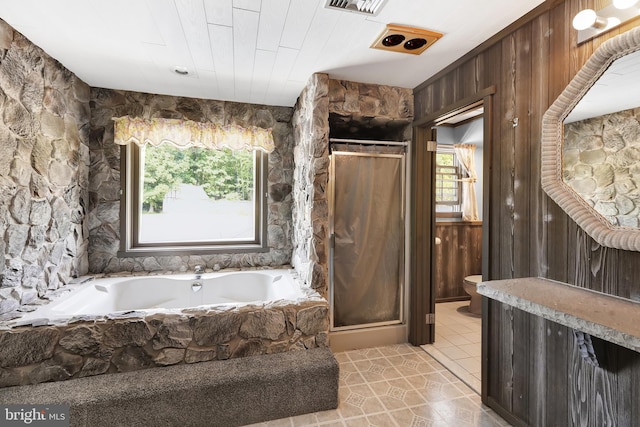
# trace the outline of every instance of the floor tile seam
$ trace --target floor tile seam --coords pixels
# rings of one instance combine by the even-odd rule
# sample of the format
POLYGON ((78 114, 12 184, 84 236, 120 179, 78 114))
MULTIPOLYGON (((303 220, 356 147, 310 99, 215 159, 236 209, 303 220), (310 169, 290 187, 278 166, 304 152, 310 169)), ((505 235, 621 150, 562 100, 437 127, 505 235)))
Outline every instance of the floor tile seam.
POLYGON ((396 423, 395 419, 391 416, 389 412, 388 411, 386 412, 373 414, 360 416, 355 417, 351 417, 347 419, 343 419, 342 421, 352 420, 356 420, 362 418, 367 418, 367 420, 369 416, 375 416, 385 414, 385 413, 389 415, 391 419, 394 424, 394 427, 404 427, 406 426, 401 426, 396 423))
MULTIPOLYGON (((369 416, 374 416, 381 415, 380 412, 379 414, 367 415, 356 417, 351 418, 348 420, 356 420, 362 418, 367 418, 367 420, 369 416)), ((394 418, 390 416, 391 421, 392 419, 393 425, 388 427, 407 427, 405 426, 401 426, 397 424, 394 418)), ((345 419, 344 421, 346 421, 345 419)))
MULTIPOLYGON (((471 381, 460 378, 459 374, 453 373, 455 372, 450 371, 464 386, 472 390, 473 393, 478 394, 478 393, 473 387, 471 384, 468 384, 473 381, 471 381)), ((453 382, 450 382, 450 384, 455 385, 457 385, 453 382)))
POLYGON ((381 411, 375 412, 367 413, 360 415, 350 416, 352 417, 346 417, 341 414, 341 420, 345 421, 348 420, 371 416, 379 415, 392 412, 385 408, 385 409, 381 411))
MULTIPOLYGON (((480 394, 473 387, 470 383, 473 383, 472 379, 464 378, 461 377, 467 375, 473 377, 475 379, 472 374, 467 372, 467 374, 463 372, 459 372, 457 373, 452 370, 453 368, 449 367, 447 370, 454 376, 456 377, 458 381, 462 383, 465 387, 471 389, 473 393, 478 394, 480 394)), ((456 364, 459 369, 463 370, 465 369, 461 366, 456 364)), ((449 382, 454 385, 455 385, 455 383, 451 381, 449 382)), ((452 364, 455 364, 453 361, 452 364)))
MULTIPOLYGON (((442 352, 450 358, 452 357, 450 356, 449 356, 444 352, 446 351, 450 351, 451 348, 455 348, 457 350, 462 351, 467 357, 473 357, 473 356, 469 354, 458 346, 453 346, 455 347, 447 347, 443 348, 446 350, 440 352, 442 352)), ((455 360, 454 358, 453 360, 455 360)))
MULTIPOLYGON (((384 380, 372 381, 368 381, 364 383, 358 384, 356 385, 362 385, 366 384, 366 385, 370 386, 374 384, 387 383, 388 386, 393 386, 388 382, 396 379, 382 379, 384 380)), ((437 372, 430 373, 414 375, 410 377, 406 377, 396 378, 397 379, 402 379, 420 377, 424 377, 430 374, 435 373, 439 373, 437 372)), ((411 382, 407 381, 410 386, 415 390, 419 391, 425 389, 424 387, 420 388, 415 386, 411 382)), ((446 376, 442 375, 445 380, 447 381, 446 384, 454 384, 454 382, 448 378, 446 376)), ((425 379, 427 382, 428 380, 426 377, 425 379)), ((461 381, 463 384, 465 382, 461 381)), ((444 382, 440 384, 445 384, 444 382)), ((454 376, 456 375, 452 373, 454 376)), ((456 377, 458 381, 459 379, 456 377)), ((447 369, 444 370, 448 371, 447 369)))

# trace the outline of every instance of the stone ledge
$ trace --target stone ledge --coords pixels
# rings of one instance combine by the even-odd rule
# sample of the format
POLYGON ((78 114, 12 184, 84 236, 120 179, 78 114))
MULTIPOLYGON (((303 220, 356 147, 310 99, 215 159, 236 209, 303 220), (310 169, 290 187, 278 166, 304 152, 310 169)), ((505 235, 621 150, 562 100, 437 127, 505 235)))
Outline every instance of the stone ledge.
POLYGON ((6 404, 70 404, 71 426, 203 426, 237 426, 336 408, 338 404, 338 386, 339 366, 330 350, 326 348, 308 350, 189 365, 182 365, 41 384, 0 389, 0 401, 6 404))
POLYGON ((543 278, 519 278, 515 279, 497 280, 479 283, 477 289, 478 293, 492 299, 565 326, 636 351, 640 351, 640 303, 638 302, 543 278))

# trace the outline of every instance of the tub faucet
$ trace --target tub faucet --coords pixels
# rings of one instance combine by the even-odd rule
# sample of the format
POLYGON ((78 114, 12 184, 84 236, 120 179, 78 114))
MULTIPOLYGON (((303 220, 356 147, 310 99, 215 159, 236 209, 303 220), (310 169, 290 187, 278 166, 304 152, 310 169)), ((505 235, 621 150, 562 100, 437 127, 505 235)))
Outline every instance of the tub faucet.
POLYGON ((201 279, 204 272, 204 267, 200 265, 196 265, 194 269, 195 274, 195 278, 191 286, 192 290, 194 293, 199 291, 202 289, 203 283, 201 279))
POLYGON ((199 280, 204 272, 204 267, 201 265, 197 265, 194 267, 194 271, 196 276, 196 280, 199 280))

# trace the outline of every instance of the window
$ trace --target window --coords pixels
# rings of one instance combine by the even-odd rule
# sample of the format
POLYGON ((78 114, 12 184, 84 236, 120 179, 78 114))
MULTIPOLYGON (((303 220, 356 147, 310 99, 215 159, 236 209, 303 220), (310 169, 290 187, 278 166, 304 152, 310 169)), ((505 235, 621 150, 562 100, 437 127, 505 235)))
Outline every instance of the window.
POLYGON ((461 177, 460 168, 457 161, 455 153, 452 148, 444 146, 438 146, 436 157, 436 169, 435 173, 436 179, 435 187, 436 209, 439 212, 446 212, 452 214, 447 216, 457 216, 460 210, 461 198, 461 188, 460 181, 461 177))
POLYGON ((259 150, 249 151, 220 150, 196 147, 178 148, 170 144, 139 146, 135 144, 129 144, 122 149, 126 158, 123 237, 121 247, 121 254, 139 256, 165 254, 187 254, 221 252, 254 252, 266 250, 266 202, 265 195, 267 154, 259 150))

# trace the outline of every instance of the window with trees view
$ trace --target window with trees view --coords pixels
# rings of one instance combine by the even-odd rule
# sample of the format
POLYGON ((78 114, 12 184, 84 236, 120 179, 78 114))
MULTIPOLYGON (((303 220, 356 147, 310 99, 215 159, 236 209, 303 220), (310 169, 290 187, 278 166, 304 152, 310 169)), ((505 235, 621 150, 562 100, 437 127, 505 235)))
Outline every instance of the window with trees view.
POLYGON ((132 144, 126 148, 128 171, 127 199, 129 224, 126 231, 128 241, 124 248, 125 253, 155 252, 160 251, 181 252, 261 250, 266 247, 264 208, 264 176, 267 154, 260 151, 237 151, 200 148, 178 148, 170 144, 137 146, 132 144))
MULTIPOLYGON (((436 182, 435 187, 436 205, 444 206, 448 206, 451 212, 459 211, 459 206, 461 202, 460 195, 461 188, 460 183, 461 173, 455 154, 452 149, 439 146, 436 155, 436 182)), ((444 212, 444 209, 439 210, 444 212)))

